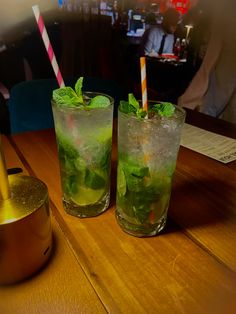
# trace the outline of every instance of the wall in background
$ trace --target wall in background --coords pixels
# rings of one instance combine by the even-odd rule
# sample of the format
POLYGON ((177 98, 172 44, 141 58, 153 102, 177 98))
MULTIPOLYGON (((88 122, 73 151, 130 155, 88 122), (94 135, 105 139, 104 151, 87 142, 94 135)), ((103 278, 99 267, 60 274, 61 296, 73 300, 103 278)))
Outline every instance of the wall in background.
POLYGON ((36 4, 39 5, 40 10, 46 18, 52 18, 58 9, 58 0, 0 0, 0 39, 6 41, 11 40, 20 36, 22 32, 27 31, 27 27, 33 27, 34 15, 33 16, 32 6, 36 4))

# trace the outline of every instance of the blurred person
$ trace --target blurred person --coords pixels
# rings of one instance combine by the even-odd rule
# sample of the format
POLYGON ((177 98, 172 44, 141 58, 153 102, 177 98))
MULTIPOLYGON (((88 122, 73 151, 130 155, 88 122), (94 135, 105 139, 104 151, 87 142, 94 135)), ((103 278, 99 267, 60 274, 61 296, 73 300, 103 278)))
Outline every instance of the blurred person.
POLYGON ((194 67, 195 71, 199 69, 205 55, 208 43, 210 37, 211 27, 211 12, 213 11, 211 7, 211 0, 198 0, 198 2, 192 7, 190 9, 183 17, 182 23, 184 27, 184 31, 188 46, 188 63, 194 67), (188 39, 187 36, 187 31, 186 26, 190 26, 192 27, 189 31, 188 39))
POLYGON ((157 25, 153 26, 145 31, 142 38, 140 46, 140 55, 144 55, 154 57, 159 57, 162 53, 169 54, 173 53, 174 38, 174 34, 177 28, 180 19, 180 15, 175 9, 169 8, 163 15, 163 20, 161 25, 157 25))
POLYGON ((227 1, 215 3, 214 8, 215 9, 211 35, 204 58, 201 65, 183 95, 179 97, 178 102, 180 106, 200 111, 211 116, 220 118, 233 123, 236 123, 236 20, 235 18, 236 2, 232 0, 227 0, 227 1))

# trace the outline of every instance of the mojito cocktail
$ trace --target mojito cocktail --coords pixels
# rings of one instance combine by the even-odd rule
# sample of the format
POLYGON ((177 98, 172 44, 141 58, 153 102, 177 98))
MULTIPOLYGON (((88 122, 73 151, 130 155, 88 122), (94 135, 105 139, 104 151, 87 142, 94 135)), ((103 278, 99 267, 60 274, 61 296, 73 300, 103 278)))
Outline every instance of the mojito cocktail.
POLYGON ((52 102, 53 112, 58 149, 58 154, 59 158, 64 209, 70 214, 80 217, 90 217, 98 215, 107 209, 109 205, 110 195, 110 175, 111 159, 112 137, 113 111, 113 99, 110 97, 99 94, 95 93, 83 93, 83 107, 61 106, 55 101, 52 102), (91 100, 98 96, 100 102, 99 107, 91 105, 91 100), (101 102, 105 100, 109 102, 105 107, 101 102))
POLYGON ((164 228, 166 221, 168 208, 171 192, 172 178, 175 168, 180 142, 181 129, 185 118, 185 114, 184 110, 168 103, 167 108, 171 106, 171 112, 163 116, 163 111, 154 109, 164 107, 160 104, 149 102, 149 111, 147 116, 141 109, 133 110, 129 108, 124 110, 121 103, 118 114, 118 159, 117 182, 116 217, 121 228, 128 233, 137 236, 151 236, 157 234, 164 228))

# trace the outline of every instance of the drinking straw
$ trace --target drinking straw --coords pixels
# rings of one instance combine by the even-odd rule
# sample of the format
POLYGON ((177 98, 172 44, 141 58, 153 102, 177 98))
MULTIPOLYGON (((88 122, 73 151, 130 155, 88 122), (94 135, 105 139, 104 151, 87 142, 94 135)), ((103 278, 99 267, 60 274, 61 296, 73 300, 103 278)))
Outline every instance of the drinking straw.
POLYGON ((7 172, 5 164, 5 160, 1 144, 1 136, 0 139, 0 200, 5 200, 10 198, 10 192, 8 178, 7 172))
POLYGON ((58 83, 60 88, 65 86, 64 81, 61 74, 55 55, 51 44, 49 39, 48 35, 42 16, 39 9, 38 5, 37 5, 32 6, 32 7, 40 33, 46 49, 47 51, 48 56, 52 66, 58 83))
POLYGON ((140 57, 140 61, 141 77, 141 81, 142 99, 142 104, 143 110, 147 111, 148 107, 147 102, 147 89, 146 72, 146 58, 144 57, 140 57))

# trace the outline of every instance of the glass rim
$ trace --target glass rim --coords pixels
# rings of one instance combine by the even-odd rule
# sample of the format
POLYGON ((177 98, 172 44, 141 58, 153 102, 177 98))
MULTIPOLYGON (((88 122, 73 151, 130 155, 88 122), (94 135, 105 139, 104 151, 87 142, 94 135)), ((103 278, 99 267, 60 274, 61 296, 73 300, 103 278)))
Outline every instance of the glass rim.
MULTIPOLYGON (((110 105, 106 107, 88 108, 86 109, 86 105, 85 107, 84 105, 85 109, 84 111, 90 111, 99 110, 103 109, 104 110, 109 108, 113 106, 114 106, 114 102, 115 102, 113 97, 107 94, 102 92, 90 91, 86 91, 82 92, 83 97, 84 95, 89 97, 89 95, 93 95, 98 96, 100 95, 105 96, 110 99, 110 105)), ((81 111, 82 111, 81 109, 80 107, 70 106, 58 106, 56 101, 51 98, 51 102, 52 106, 56 107, 57 109, 66 110, 77 111, 78 109, 81 111)), ((92 98, 91 96, 90 98, 92 98)))

